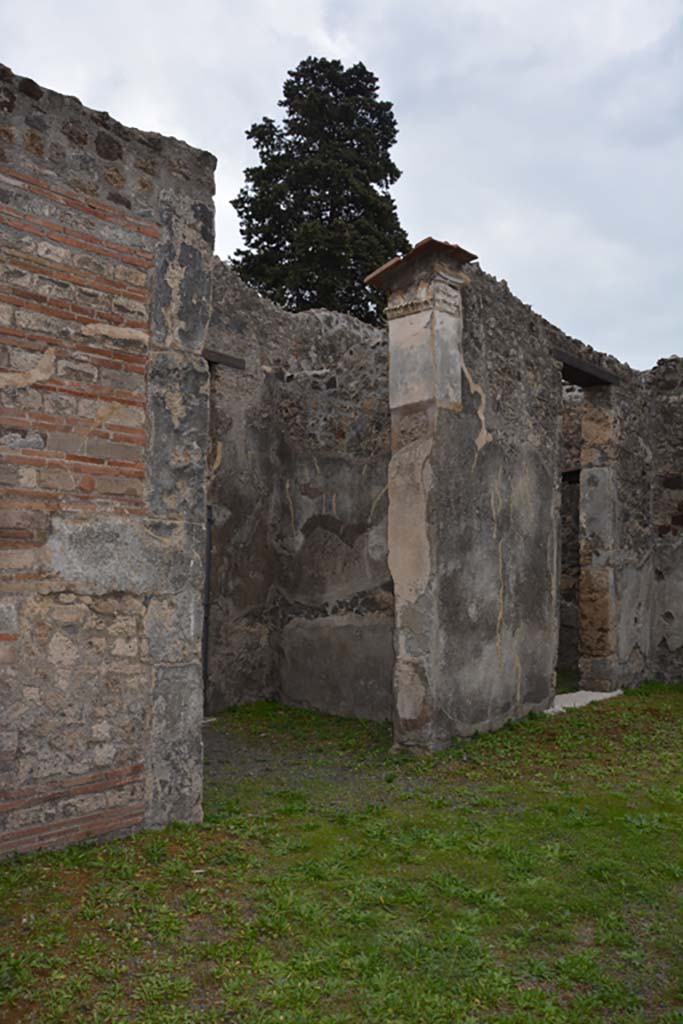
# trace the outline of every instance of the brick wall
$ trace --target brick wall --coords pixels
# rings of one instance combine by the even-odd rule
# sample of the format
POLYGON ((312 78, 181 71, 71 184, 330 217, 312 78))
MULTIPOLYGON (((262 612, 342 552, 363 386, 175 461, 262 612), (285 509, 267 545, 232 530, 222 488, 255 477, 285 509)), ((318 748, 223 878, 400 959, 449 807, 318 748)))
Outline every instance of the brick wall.
POLYGON ((174 819, 196 820, 201 815, 201 595, 204 552, 208 369, 201 355, 210 303, 210 264, 213 241, 213 158, 178 141, 136 131, 0 67, 0 662, 3 679, 0 694, 0 853, 28 850, 174 819))

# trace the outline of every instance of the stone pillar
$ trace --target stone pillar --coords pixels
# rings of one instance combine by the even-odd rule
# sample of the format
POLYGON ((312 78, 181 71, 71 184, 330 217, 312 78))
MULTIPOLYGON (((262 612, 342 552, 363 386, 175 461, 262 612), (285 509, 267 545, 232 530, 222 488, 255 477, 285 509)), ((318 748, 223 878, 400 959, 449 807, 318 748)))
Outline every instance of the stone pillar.
POLYGON ((616 418, 613 402, 613 389, 609 387, 593 387, 585 390, 581 428, 582 438, 580 486, 579 540, 580 548, 579 610, 580 614, 580 662, 581 684, 583 689, 608 691, 619 687, 621 674, 617 649, 617 610, 615 576, 615 562, 618 550, 617 533, 617 501, 615 471, 616 443, 616 418))
POLYGON ((464 280, 462 267, 476 257, 457 247, 427 239, 401 260, 393 260, 366 280, 388 292, 390 405, 392 429, 392 452, 388 477, 388 554, 395 592, 394 737, 397 748, 429 751, 447 746, 452 734, 439 712, 440 675, 443 670, 439 653, 443 625, 440 621, 438 531, 430 510, 433 498, 437 420, 442 409, 459 412, 462 408, 462 311, 460 290, 464 280))

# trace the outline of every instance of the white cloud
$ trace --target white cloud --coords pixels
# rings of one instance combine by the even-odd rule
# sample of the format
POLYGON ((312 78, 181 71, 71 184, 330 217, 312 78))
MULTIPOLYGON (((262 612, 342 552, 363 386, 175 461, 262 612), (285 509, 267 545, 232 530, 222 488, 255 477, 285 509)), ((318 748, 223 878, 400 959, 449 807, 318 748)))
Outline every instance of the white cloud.
POLYGON ((395 191, 402 220, 413 241, 432 233, 479 251, 483 267, 507 279, 522 298, 563 328, 642 367, 681 348, 683 297, 677 278, 683 239, 683 77, 680 73, 683 35, 679 0, 573 0, 425 0, 419 5, 390 0, 253 0, 248 5, 215 0, 136 0, 115 0, 104 6, 81 0, 33 0, 32 5, 4 4, 0 10, 3 59, 18 71, 137 127, 174 135, 216 153, 218 250, 224 255, 238 244, 237 222, 229 203, 241 185, 243 168, 255 159, 243 132, 264 114, 275 115, 285 73, 308 54, 340 57, 346 64, 361 59, 379 75, 383 95, 394 101, 400 132, 395 157, 404 174, 395 191))

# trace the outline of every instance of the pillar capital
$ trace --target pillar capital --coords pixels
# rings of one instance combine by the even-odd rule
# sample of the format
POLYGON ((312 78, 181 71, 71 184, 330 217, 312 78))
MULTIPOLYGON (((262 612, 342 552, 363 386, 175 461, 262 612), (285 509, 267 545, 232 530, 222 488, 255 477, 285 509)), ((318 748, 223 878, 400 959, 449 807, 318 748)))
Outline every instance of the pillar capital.
POLYGON ((388 294, 387 315, 389 326, 390 406, 393 411, 431 407, 459 410, 461 406, 461 352, 462 314, 460 288, 467 280, 462 268, 477 257, 459 246, 427 238, 420 242, 405 256, 395 258, 365 278, 366 283, 382 289, 388 294))
POLYGON ((392 259, 366 277, 365 283, 383 290, 388 296, 386 314, 389 321, 428 310, 438 309, 448 312, 455 312, 458 307, 454 295, 466 279, 462 269, 475 259, 475 255, 460 247, 428 237, 420 242, 406 255, 392 259))
POLYGON ((430 236, 417 243, 407 254, 393 258, 365 277, 365 283, 390 294, 419 281, 440 275, 462 277, 462 267, 477 259, 476 255, 455 244, 437 240, 430 236))

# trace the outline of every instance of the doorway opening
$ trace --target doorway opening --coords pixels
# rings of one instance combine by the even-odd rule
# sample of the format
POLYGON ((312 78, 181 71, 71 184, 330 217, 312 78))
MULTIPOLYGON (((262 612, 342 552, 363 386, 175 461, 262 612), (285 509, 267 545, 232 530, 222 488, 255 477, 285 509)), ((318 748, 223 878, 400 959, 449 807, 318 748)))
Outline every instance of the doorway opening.
POLYGON ((580 688, 580 621, 579 598, 580 576, 579 513, 580 503, 580 472, 577 468, 562 471, 560 494, 560 535, 559 638, 557 668, 557 693, 571 692, 580 688))
POLYGON ((579 602, 580 580, 580 548, 579 527, 582 432, 581 428, 584 393, 580 386, 564 381, 563 388, 561 439, 560 516, 559 534, 560 552, 559 595, 559 638, 557 662, 557 693, 564 693, 579 690, 580 678, 580 611, 579 602))
POLYGON ((603 405, 605 397, 618 380, 611 372, 580 359, 571 353, 556 351, 555 356, 562 364, 563 391, 560 454, 559 567, 559 633, 556 678, 557 693, 566 693, 593 687, 583 682, 590 659, 603 657, 608 654, 608 631, 595 627, 594 619, 609 613, 610 593, 600 593, 602 576, 595 572, 596 539, 592 532, 592 525, 596 520, 609 519, 609 509, 596 507, 613 499, 609 488, 596 487, 592 474, 595 449, 591 426, 594 421, 592 414, 596 405, 603 405))

